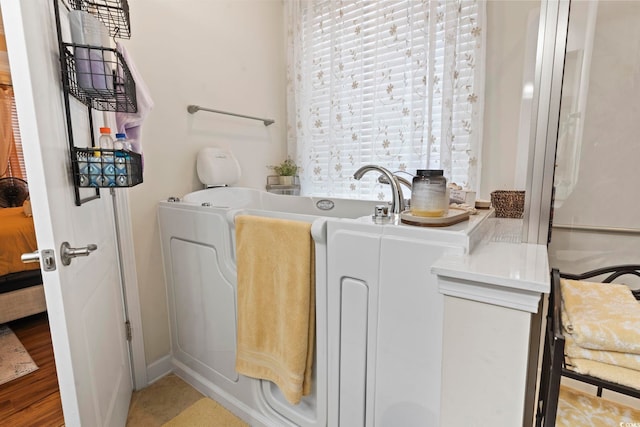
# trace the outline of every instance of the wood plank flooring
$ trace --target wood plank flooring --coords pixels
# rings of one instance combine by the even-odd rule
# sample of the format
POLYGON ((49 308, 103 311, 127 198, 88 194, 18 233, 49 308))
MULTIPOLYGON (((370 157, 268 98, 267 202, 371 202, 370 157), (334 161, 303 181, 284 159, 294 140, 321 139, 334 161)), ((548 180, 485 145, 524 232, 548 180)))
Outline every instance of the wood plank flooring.
POLYGON ((0 385, 0 424, 15 427, 37 426, 58 427, 64 425, 64 421, 55 365, 48 320, 46 312, 8 323, 9 325, 40 369, 5 384, 0 385))

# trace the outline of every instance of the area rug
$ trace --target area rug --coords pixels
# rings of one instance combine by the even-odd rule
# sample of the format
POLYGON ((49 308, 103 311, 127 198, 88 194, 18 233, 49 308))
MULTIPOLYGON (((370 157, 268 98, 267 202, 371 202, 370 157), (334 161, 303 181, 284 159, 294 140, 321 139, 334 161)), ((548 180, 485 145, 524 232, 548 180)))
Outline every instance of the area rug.
POLYGON ((3 384, 39 369, 33 361, 31 357, 26 350, 17 337, 9 327, 5 325, 0 325, 0 384, 3 384))
POLYGON ((209 398, 202 398, 187 408, 174 418, 167 422, 161 427, 246 427, 249 426, 215 401, 209 398))

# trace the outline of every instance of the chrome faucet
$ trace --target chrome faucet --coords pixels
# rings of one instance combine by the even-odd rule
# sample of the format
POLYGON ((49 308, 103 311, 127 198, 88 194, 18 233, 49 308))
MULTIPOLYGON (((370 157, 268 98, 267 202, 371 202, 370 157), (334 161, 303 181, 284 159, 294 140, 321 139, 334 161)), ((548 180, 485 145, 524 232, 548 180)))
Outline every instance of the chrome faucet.
MULTIPOLYGON (((414 175, 404 171, 399 171, 395 172, 392 172, 397 181, 399 185, 403 185, 409 189, 409 191, 412 191, 412 182, 407 179, 402 177, 397 174, 400 173, 405 173, 413 178, 414 175)), ((384 175, 380 175, 378 178, 378 182, 382 184, 389 184, 388 178, 384 175)), ((404 199, 404 209, 409 209, 410 199, 404 199)))
POLYGON ((404 209, 404 197, 398 178, 387 169, 383 167, 375 165, 366 165, 359 168, 354 174, 354 179, 360 180, 366 172, 374 171, 378 172, 385 176, 392 188, 391 210, 393 214, 399 215, 404 209))
MULTIPOLYGON (((394 175, 399 184, 401 184, 408 188, 410 191, 412 188, 412 182, 407 179, 397 175, 398 172, 395 172, 394 175)), ((378 179, 378 182, 382 184, 389 184, 389 182, 385 175, 380 175, 378 179)))

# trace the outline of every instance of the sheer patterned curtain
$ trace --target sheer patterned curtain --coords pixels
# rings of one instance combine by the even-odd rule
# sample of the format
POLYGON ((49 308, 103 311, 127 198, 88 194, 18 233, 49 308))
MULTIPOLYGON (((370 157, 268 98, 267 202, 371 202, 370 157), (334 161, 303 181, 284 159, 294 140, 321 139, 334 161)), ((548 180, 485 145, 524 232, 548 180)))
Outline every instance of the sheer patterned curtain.
POLYGON ((385 199, 387 190, 373 179, 354 180, 353 173, 366 163, 381 165, 393 171, 404 171, 414 174, 416 169, 443 169, 449 181, 476 190, 481 149, 483 92, 484 2, 480 0, 391 0, 369 1, 341 0, 287 0, 288 84, 288 141, 290 154, 299 162, 303 194, 372 199, 385 199))

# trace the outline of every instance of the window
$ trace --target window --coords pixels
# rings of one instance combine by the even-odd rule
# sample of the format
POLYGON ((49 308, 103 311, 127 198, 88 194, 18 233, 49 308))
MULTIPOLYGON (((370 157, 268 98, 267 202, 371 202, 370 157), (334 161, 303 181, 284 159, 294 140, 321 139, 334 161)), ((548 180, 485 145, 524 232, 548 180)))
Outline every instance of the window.
POLYGON ((353 173, 361 166, 374 163, 394 171, 404 171, 414 174, 416 169, 444 169, 448 180, 475 189, 480 147, 483 81, 481 49, 483 4, 475 1, 354 1, 289 1, 288 78, 289 150, 301 167, 302 194, 371 199, 387 199, 387 190, 373 179, 354 180, 353 173))
POLYGON ((25 179, 26 173, 19 130, 17 114, 12 87, 0 84, 0 101, 4 104, 0 109, 0 119, 2 122, 2 132, 0 144, 0 150, 4 150, 5 156, 0 155, 0 158, 3 159, 3 163, 0 167, 0 177, 10 176, 25 179))
POLYGON ((4 39, 4 30, 2 26, 2 21, 0 18, 0 177, 10 176, 24 179, 26 175, 23 156, 16 109, 9 67, 6 45, 4 39))

